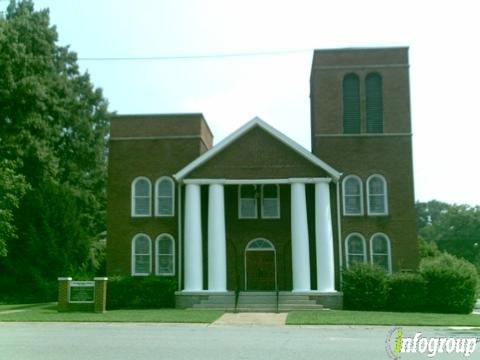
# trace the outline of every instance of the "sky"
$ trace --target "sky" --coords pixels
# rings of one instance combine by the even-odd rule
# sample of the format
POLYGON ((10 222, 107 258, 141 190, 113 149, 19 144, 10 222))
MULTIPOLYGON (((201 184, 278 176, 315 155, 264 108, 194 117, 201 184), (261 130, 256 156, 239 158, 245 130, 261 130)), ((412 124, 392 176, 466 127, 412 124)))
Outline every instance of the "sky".
MULTIPOLYGON (((480 205, 480 120, 478 111, 480 99, 480 58, 478 9, 474 1, 387 1, 322 1, 296 1, 130 0, 36 0, 36 9, 50 8, 51 22, 57 27, 60 45, 67 45, 78 54, 81 70, 88 71, 95 86, 102 88, 112 110, 120 114, 202 112, 215 135, 215 144, 253 117, 258 116, 306 148, 310 149, 309 79, 313 49, 356 47, 409 46, 415 189, 416 199, 422 201, 435 199, 446 202, 480 205), (168 57, 161 60, 87 60, 91 58, 168 57), (246 56, 227 56, 192 58, 182 57, 232 54, 250 54, 246 56)), ((0 0, 0 11, 6 7, 7 1, 0 0)))

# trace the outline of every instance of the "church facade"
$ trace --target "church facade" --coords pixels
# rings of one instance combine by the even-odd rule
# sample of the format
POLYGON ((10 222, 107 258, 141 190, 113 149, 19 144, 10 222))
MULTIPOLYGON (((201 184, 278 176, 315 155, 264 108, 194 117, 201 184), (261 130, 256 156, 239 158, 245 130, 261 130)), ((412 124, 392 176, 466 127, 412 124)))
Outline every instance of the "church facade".
POLYGON ((316 50, 313 59, 310 88, 312 150, 308 151, 261 119, 253 118, 214 147, 212 134, 202 114, 120 115, 112 117, 109 153, 107 227, 107 275, 174 277, 178 281, 177 303, 180 308, 190 306, 210 295, 231 296, 233 291, 280 292, 317 296, 318 301, 329 299, 331 307, 341 307, 341 270, 357 262, 374 263, 388 272, 415 269, 418 262, 415 219, 412 159, 412 136, 410 114, 408 48, 363 48, 356 49, 316 50))

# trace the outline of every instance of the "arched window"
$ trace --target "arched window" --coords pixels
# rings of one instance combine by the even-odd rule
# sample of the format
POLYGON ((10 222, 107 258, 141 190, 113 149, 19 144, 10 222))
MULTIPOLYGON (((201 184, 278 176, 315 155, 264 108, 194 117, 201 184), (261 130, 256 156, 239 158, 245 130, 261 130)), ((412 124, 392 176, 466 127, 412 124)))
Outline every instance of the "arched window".
POLYGON ((167 234, 162 234, 157 237, 156 242, 156 275, 175 275, 175 243, 174 239, 171 235, 167 234))
POLYGON ((174 212, 175 188, 174 183, 172 179, 168 177, 162 177, 157 180, 156 185, 155 211, 156 216, 174 216, 174 212))
POLYGON ((280 218, 280 199, 279 184, 267 184, 262 186, 262 218, 280 218))
POLYGON ((356 134, 360 133, 360 84, 358 76, 355 74, 347 74, 343 80, 343 130, 345 134, 356 134))
POLYGON ((146 276, 150 274, 151 270, 151 240, 147 235, 143 234, 137 234, 132 241, 132 257, 131 261, 132 267, 132 275, 142 276, 146 276))
POLYGON ((362 183, 361 179, 357 176, 353 175, 348 175, 343 181, 343 201, 344 215, 363 215, 363 198, 362 183))
POLYGON ((377 233, 372 236, 370 240, 370 248, 371 260, 372 264, 377 265, 386 270, 386 272, 391 273, 392 269, 391 260, 391 247, 389 238, 385 234, 377 233))
POLYGON ((366 111, 367 129, 367 133, 383 133, 383 94, 382 77, 377 73, 369 73, 366 78, 366 111))
POLYGON ((257 218, 257 208, 256 185, 239 185, 239 218, 257 218))
POLYGON ((248 243, 246 247, 246 251, 275 251, 275 247, 273 245, 269 240, 261 238, 260 238, 252 240, 248 243))
POLYGON ((131 212, 132 216, 136 216, 140 217, 145 216, 151 216, 151 185, 150 180, 145 177, 137 177, 132 183, 131 190, 132 194, 131 195, 132 197, 131 202, 132 210, 131 212))
POLYGON ((355 263, 365 263, 367 259, 366 256, 366 251, 365 240, 362 234, 354 233, 347 236, 345 243, 346 256, 347 264, 347 268, 355 263))
POLYGON ((368 212, 369 215, 388 215, 387 185, 386 181, 384 177, 380 175, 373 175, 368 178, 367 182, 368 212))

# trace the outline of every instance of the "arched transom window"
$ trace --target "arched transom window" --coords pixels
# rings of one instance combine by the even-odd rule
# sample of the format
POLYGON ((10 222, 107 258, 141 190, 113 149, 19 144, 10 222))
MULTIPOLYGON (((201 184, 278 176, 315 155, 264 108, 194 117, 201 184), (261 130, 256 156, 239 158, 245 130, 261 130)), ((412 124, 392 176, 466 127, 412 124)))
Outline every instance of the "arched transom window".
POLYGON ((167 234, 162 234, 157 237, 156 242, 156 275, 175 275, 175 243, 174 239, 171 235, 167 234))
POLYGON ((347 236, 345 243, 347 266, 348 267, 356 263, 363 263, 367 261, 366 254, 365 240, 362 234, 354 233, 347 236))
POLYGON ((132 243, 132 260, 131 258, 132 266, 132 275, 143 276, 149 275, 151 271, 151 240, 147 235, 143 234, 138 234, 133 238, 132 243))
POLYGON ((371 253, 371 263, 379 266, 389 273, 392 271, 391 258, 391 247, 389 238, 384 234, 378 233, 373 235, 370 241, 371 253))
POLYGON ((174 205, 175 195, 174 197, 175 190, 174 183, 172 179, 168 177, 163 177, 158 179, 156 183, 156 199, 155 203, 156 213, 157 216, 174 216, 174 205))
POLYGON ((151 185, 150 180, 144 177, 139 177, 133 180, 131 189, 132 195, 131 203, 132 209, 132 216, 151 216, 151 185))
POLYGON ((275 249, 272 243, 268 240, 261 238, 257 239, 255 239, 249 242, 246 248, 247 251, 256 251, 269 250, 274 251, 275 249))
POLYGON ((357 176, 351 175, 346 177, 343 181, 342 185, 343 195, 343 201, 344 215, 363 215, 363 201, 362 180, 357 176))
POLYGON ((368 178, 367 183, 368 209, 368 215, 388 215, 387 187, 387 183, 384 177, 380 175, 373 175, 368 178))

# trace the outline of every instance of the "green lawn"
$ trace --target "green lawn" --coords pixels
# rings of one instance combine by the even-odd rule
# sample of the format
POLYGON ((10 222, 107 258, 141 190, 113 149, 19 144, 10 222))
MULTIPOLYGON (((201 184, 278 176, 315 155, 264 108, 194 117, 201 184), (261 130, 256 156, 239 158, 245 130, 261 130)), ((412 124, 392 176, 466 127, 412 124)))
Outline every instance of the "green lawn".
POLYGON ((386 312, 365 312, 361 311, 331 310, 326 310, 322 311, 295 311, 289 313, 287 320, 287 325, 387 325, 438 326, 480 326, 480 315, 435 314, 431 313, 408 313, 386 312))
POLYGON ((210 323, 214 321, 222 315, 224 311, 192 310, 166 309, 138 310, 114 310, 101 314, 82 312, 58 313, 56 309, 56 305, 42 306, 37 306, 25 308, 13 307, 7 308, 7 304, 0 308, 0 321, 19 322, 148 322, 171 323, 210 323), (2 311, 14 310, 16 312, 2 313, 2 311))

